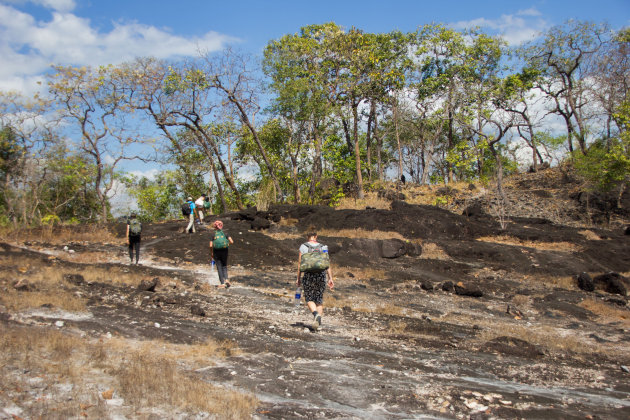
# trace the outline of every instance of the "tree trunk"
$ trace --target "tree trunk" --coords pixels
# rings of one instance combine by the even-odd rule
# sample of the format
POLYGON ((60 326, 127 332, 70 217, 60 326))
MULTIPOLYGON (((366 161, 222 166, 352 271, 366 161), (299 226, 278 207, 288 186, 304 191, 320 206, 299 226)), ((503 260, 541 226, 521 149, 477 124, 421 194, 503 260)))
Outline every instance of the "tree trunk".
POLYGON ((364 199, 363 184, 361 169, 361 161, 359 140, 358 131, 358 103, 353 105, 353 119, 354 121, 353 128, 355 163, 356 170, 357 190, 357 198, 364 199))

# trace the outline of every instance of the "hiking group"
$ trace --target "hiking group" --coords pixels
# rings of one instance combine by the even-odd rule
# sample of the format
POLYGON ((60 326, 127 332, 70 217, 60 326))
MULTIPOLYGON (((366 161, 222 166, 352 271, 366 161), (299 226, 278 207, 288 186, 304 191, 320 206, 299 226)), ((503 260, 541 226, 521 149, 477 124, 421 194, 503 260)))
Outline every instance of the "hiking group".
MULTIPOLYGON (((333 275, 327 246, 318 242, 318 233, 311 232, 306 235, 307 241, 300 245, 298 252, 297 277, 296 286, 302 290, 307 310, 313 315, 312 330, 317 331, 322 325, 324 293, 327 286, 332 290, 334 286, 333 275)), ((216 287, 229 288, 231 285, 228 274, 228 264, 229 246, 234 243, 233 238, 223 230, 223 221, 215 220, 212 225, 214 231, 209 243, 211 264, 216 268, 220 284, 216 287)), ((209 211, 209 199, 205 194, 193 202, 190 196, 182 206, 182 214, 188 217, 188 224, 184 232, 195 233, 195 218, 197 214, 201 225, 204 220, 204 211, 209 211)), ((135 213, 131 213, 127 226, 127 235, 129 247, 129 256, 132 264, 135 250, 136 263, 138 265, 140 240, 141 224, 138 220, 135 213)))

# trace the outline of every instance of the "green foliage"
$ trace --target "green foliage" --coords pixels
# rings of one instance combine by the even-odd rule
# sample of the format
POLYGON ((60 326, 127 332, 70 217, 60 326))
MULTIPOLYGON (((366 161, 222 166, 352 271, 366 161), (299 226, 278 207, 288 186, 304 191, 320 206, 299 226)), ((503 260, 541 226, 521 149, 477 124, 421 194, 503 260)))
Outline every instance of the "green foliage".
POLYGON ((621 131, 618 136, 611 139, 599 139, 590 146, 586 155, 579 153, 574 153, 574 164, 579 173, 591 183, 595 189, 602 191, 609 191, 617 187, 622 186, 630 180, 630 101, 626 101, 620 106, 619 110, 614 116, 621 131))
POLYGON ((178 193, 178 174, 174 171, 165 171, 157 174, 155 179, 151 180, 145 177, 139 178, 129 176, 123 179, 130 195, 134 198, 138 208, 138 218, 143 221, 156 221, 170 219, 181 215, 180 209, 181 199, 178 193))

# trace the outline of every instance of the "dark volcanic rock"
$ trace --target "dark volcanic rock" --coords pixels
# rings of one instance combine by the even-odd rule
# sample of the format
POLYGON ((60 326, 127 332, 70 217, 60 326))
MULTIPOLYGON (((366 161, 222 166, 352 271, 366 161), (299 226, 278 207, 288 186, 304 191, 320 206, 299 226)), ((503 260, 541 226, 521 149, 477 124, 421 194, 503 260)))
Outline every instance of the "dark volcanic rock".
POLYGON ((627 286, 628 280, 623 276, 614 272, 610 272, 612 273, 607 273, 597 276, 593 280, 595 286, 609 293, 618 294, 623 296, 627 296, 627 286))
POLYGON ((579 288, 586 291, 591 292, 595 290, 595 287, 594 282, 590 275, 588 273, 582 272, 584 273, 580 273, 577 277, 577 283, 579 288))
POLYGON ((159 283, 159 279, 160 278, 156 277, 149 281, 143 279, 137 288, 140 291, 145 291, 154 292, 156 287, 159 283))
POLYGON ((498 337, 486 343, 484 350, 501 353, 505 355, 518 356, 526 358, 538 358, 544 355, 544 352, 538 347, 524 340, 512 337, 502 336, 504 337, 498 337))
POLYGON ((482 297, 483 293, 480 289, 472 287, 471 288, 459 286, 460 285, 456 285, 454 286, 455 292, 456 294, 461 296, 478 297, 482 297))
POLYGON ((267 229, 270 227, 271 223, 270 221, 264 218, 259 217, 255 217, 253 221, 252 219, 251 225, 251 229, 255 231, 258 231, 263 229, 267 229))

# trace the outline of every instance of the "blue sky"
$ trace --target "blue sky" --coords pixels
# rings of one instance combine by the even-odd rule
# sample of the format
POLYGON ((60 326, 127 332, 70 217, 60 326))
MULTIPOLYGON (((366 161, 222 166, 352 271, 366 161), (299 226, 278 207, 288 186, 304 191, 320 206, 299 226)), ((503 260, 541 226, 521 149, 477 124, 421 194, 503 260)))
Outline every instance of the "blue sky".
POLYGON ((438 22, 460 28, 476 25, 491 33, 501 34, 512 44, 524 42, 549 27, 563 22, 570 18, 608 23, 615 29, 630 25, 630 0, 566 1, 562 0, 502 1, 455 1, 391 0, 386 2, 371 0, 326 0, 310 1, 288 0, 205 0, 31 0, 0 0, 0 54, 3 64, 0 68, 0 90, 16 90, 31 94, 38 87, 37 82, 52 63, 70 65, 96 65, 120 62, 144 55, 165 58, 195 56, 198 46, 210 51, 223 48, 227 43, 255 54, 260 53, 268 41, 299 30, 301 26, 332 21, 346 28, 354 26, 368 32, 411 31, 424 24, 438 22))

